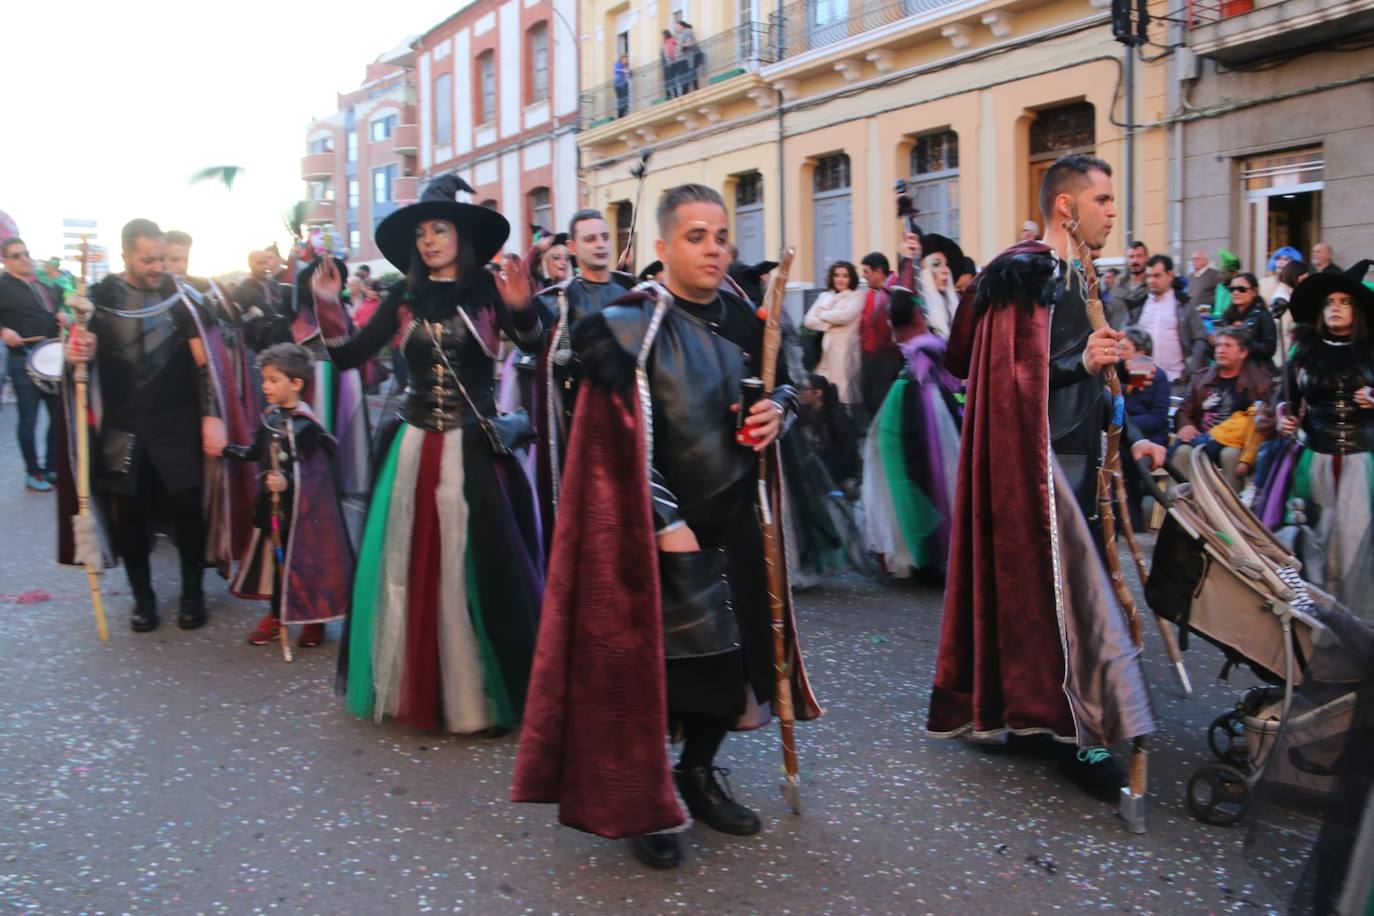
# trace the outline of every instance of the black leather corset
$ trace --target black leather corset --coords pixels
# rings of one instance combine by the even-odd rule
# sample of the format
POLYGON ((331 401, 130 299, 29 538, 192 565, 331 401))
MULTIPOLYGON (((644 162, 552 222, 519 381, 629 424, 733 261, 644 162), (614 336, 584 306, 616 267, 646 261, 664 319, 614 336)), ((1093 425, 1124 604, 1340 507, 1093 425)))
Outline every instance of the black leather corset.
POLYGON ((1374 385, 1374 363, 1367 354, 1361 359, 1355 351, 1343 348, 1340 353, 1327 353, 1321 371, 1312 372, 1302 368, 1298 374, 1298 383, 1307 410, 1297 437, 1301 443, 1315 451, 1328 454, 1347 454, 1374 450, 1374 409, 1362 409, 1354 400, 1355 393, 1362 388, 1374 385))
POLYGON ((461 316, 454 315, 439 321, 412 320, 403 347, 409 370, 409 377, 402 417, 409 424, 427 430, 441 432, 476 424, 477 420, 453 373, 457 373, 469 396, 483 415, 495 414, 494 387, 494 361, 470 332, 461 316))

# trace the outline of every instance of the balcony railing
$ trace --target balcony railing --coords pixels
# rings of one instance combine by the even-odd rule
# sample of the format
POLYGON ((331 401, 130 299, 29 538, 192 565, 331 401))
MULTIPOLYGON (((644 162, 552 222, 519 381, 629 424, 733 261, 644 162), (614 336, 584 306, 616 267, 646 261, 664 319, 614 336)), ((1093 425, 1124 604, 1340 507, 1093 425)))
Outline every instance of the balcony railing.
POLYGON ((415 124, 398 124, 392 133, 393 148, 396 153, 403 155, 412 155, 418 151, 419 143, 419 127, 415 124))
POLYGON ((1185 19, 1189 29, 1215 22, 1251 11, 1254 5, 1253 0, 1187 0, 1185 7, 1185 19))
POLYGON ((694 60, 682 59, 672 71, 662 59, 633 69, 630 73, 628 92, 618 97, 613 80, 581 94, 581 112, 584 126, 595 127, 620 117, 645 110, 681 95, 687 95, 746 71, 777 60, 765 22, 749 22, 698 42, 694 60))
POLYGON ((803 0, 782 7, 769 17, 769 30, 777 48, 777 59, 782 60, 842 41, 880 27, 897 23, 907 18, 935 12, 960 0, 832 0, 825 2, 803 0))
POLYGON ((333 177, 334 166, 334 152, 329 152, 308 154, 302 157, 301 166, 301 177, 305 180, 319 180, 333 177))

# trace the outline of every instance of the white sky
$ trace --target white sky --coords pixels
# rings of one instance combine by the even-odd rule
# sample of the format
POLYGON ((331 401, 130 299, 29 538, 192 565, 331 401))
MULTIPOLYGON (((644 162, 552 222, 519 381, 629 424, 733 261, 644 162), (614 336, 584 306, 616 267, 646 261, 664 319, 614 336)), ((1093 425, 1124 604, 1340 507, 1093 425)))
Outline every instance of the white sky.
POLYGON ((112 250, 112 270, 123 269, 117 253, 119 228, 132 217, 150 217, 165 229, 183 228, 195 238, 190 270, 201 276, 243 268, 247 251, 288 237, 280 214, 305 193, 299 172, 308 121, 336 111, 336 92, 353 90, 363 81, 367 64, 408 37, 423 32, 466 5, 462 0, 405 0, 399 3, 361 2, 301 3, 249 0, 224 5, 198 0, 13 0, 0 12, 0 69, 7 90, 0 122, 0 208, 13 218, 36 257, 61 254, 63 218, 97 219, 101 242, 112 250), (229 193, 219 183, 190 185, 188 176, 203 167, 236 164, 247 169, 229 193))

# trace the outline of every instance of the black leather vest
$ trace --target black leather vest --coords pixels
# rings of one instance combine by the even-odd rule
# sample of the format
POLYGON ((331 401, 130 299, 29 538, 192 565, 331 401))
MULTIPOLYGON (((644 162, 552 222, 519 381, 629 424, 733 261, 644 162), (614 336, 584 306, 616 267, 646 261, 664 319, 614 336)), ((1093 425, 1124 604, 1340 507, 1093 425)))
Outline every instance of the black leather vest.
POLYGON ((581 318, 599 313, 636 285, 635 277, 614 271, 610 275, 610 281, 604 284, 592 283, 576 277, 541 292, 535 301, 545 325, 549 332, 546 346, 549 367, 555 389, 561 394, 564 421, 571 419, 580 373, 572 351, 570 335, 572 325, 581 318), (566 321, 561 320, 565 308, 567 313, 566 321))
MULTIPOLYGON (((744 351, 712 330, 709 324, 672 305, 666 311, 652 345, 647 364, 653 414, 653 462, 685 514, 758 469, 758 456, 753 450, 734 442, 735 416, 730 407, 739 400, 740 380, 750 375, 744 351)), ((637 356, 655 305, 650 301, 605 309, 607 325, 627 352, 637 356)))
POLYGON ((1362 409, 1354 400, 1355 393, 1362 388, 1374 385, 1374 355, 1359 352, 1352 346, 1340 346, 1324 343, 1320 369, 1316 371, 1299 368, 1296 379, 1307 411, 1297 436, 1299 441, 1315 451, 1327 454, 1347 454, 1374 450, 1374 409, 1362 409))
MULTIPOLYGON (((1056 454, 1099 456, 1100 440, 1109 408, 1101 378, 1088 376, 1069 385, 1050 389, 1048 403, 1050 438, 1056 454)), ((1052 365, 1057 362, 1072 363, 1080 360, 1087 338, 1093 333, 1077 283, 1068 284, 1062 279, 1055 283, 1050 316, 1049 358, 1052 365)))
POLYGON ((463 426, 474 426, 478 420, 461 391, 453 373, 457 372, 469 396, 483 415, 489 416, 495 414, 494 389, 494 362, 471 333, 460 315, 455 314, 439 321, 412 320, 403 345, 409 376, 402 416, 407 423, 426 430, 444 432, 463 426))

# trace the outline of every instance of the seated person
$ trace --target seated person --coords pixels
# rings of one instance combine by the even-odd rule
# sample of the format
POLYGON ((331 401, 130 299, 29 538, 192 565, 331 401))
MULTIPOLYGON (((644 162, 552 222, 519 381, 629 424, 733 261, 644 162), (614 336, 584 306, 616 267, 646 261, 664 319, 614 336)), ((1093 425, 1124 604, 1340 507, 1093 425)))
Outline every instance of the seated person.
POLYGON ((1260 414, 1256 402, 1268 402, 1273 380, 1268 372, 1248 361, 1251 341, 1241 328, 1223 327, 1215 331, 1214 365, 1196 374, 1191 382, 1183 403, 1176 413, 1177 441, 1169 458, 1173 468, 1186 478, 1191 454, 1195 447, 1204 448, 1220 468, 1228 484, 1238 492, 1251 468, 1260 439, 1267 438, 1273 431, 1267 412, 1260 414))
MULTIPOLYGON (((1142 437, 1167 447, 1169 435, 1170 383, 1167 373, 1153 359, 1153 341, 1149 333, 1138 325, 1124 328, 1126 337, 1117 344, 1125 368, 1122 374, 1125 390, 1126 412, 1142 437)), ((1126 461, 1124 469, 1124 479, 1128 496, 1131 523, 1134 530, 1143 530, 1141 507, 1144 491, 1139 469, 1132 462, 1126 461)))

